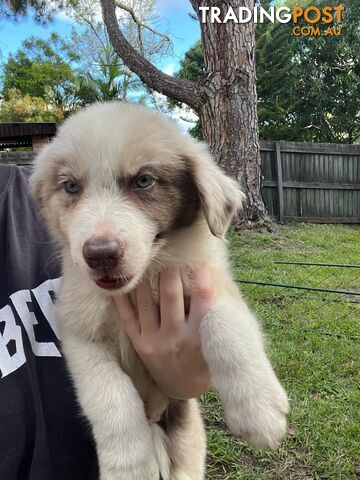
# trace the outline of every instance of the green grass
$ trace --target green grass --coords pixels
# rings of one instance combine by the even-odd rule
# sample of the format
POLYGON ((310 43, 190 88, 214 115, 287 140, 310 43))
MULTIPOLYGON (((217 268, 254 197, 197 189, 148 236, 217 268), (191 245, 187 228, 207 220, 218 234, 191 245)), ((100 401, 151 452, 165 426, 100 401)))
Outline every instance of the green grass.
MULTIPOLYGON (((229 480, 342 479, 360 479, 360 305, 347 302, 351 297, 241 284, 241 289, 248 302, 261 319, 268 343, 267 349, 277 373, 289 394, 291 405, 288 435, 278 451, 270 452, 253 449, 243 442, 232 437, 222 419, 221 405, 213 391, 204 396, 202 405, 207 427, 209 449, 207 479, 229 480)), ((297 225, 278 227, 275 234, 244 232, 229 237, 229 245, 236 278, 287 284, 360 291, 360 269, 336 269, 275 265, 275 260, 286 260, 329 263, 360 264, 360 229, 341 226, 297 225)))

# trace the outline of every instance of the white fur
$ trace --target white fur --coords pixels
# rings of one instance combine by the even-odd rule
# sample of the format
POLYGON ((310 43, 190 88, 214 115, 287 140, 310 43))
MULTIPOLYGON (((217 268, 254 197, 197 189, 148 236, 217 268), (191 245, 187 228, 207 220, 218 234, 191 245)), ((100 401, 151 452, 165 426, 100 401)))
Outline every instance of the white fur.
POLYGON ((124 246, 124 273, 132 279, 123 289, 123 293, 130 292, 145 275, 149 279, 154 291, 154 298, 158 299, 158 273, 164 269, 175 266, 181 269, 185 296, 191 292, 191 269, 206 262, 209 266, 214 280, 216 304, 203 320, 200 331, 203 351, 209 366, 212 383, 223 403, 225 419, 232 432, 242 436, 255 446, 276 448, 286 431, 287 397, 277 379, 265 353, 261 331, 256 319, 244 303, 231 276, 223 237, 233 215, 240 207, 243 196, 235 182, 224 175, 212 160, 204 146, 180 134, 173 124, 155 112, 139 107, 114 102, 92 106, 71 117, 61 128, 55 140, 39 154, 31 181, 33 193, 42 209, 52 232, 63 245, 64 279, 56 310, 61 331, 63 348, 81 405, 92 426, 98 452, 101 480, 158 480, 159 467, 165 480, 200 480, 204 478, 205 436, 196 401, 189 402, 183 426, 166 436, 160 428, 148 421, 144 407, 154 386, 151 379, 133 349, 119 321, 109 293, 96 285, 82 254, 82 247, 87 240, 95 236, 113 236, 124 246), (189 226, 168 233, 164 239, 155 243, 156 223, 130 197, 118 188, 117 178, 134 174, 144 165, 178 165, 183 158, 187 158, 201 201, 201 212, 189 226), (59 175, 80 177, 84 190, 80 200, 72 206, 64 209, 65 193, 50 184, 57 181, 59 175))

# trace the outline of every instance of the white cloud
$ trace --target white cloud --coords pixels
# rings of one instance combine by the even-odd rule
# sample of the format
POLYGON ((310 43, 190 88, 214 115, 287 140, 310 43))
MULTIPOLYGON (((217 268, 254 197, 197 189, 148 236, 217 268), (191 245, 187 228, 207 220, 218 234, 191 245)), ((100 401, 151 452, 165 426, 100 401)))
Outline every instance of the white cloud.
POLYGON ((166 74, 173 76, 176 68, 177 67, 175 63, 169 63, 164 67, 163 72, 166 74))
POLYGON ((49 10, 54 12, 54 17, 56 20, 68 23, 73 23, 74 21, 69 14, 70 13, 60 9, 54 0, 48 2, 49 4, 49 10))
POLYGON ((171 117, 175 119, 179 126, 183 131, 188 132, 189 129, 195 126, 196 121, 198 120, 198 116, 193 112, 187 108, 185 107, 177 107, 170 113, 171 117))
POLYGON ((61 11, 56 12, 55 16, 56 20, 62 21, 68 23, 74 23, 74 19, 69 16, 64 10, 59 10, 61 11))
MULTIPOLYGON (((88 20, 94 23, 103 23, 100 0, 80 0, 75 9, 69 6, 64 10, 58 10, 56 4, 53 0, 49 2, 49 5, 54 7, 55 13, 55 18, 60 21, 68 23, 76 23, 80 25, 86 25, 88 20)), ((125 18, 129 18, 129 14, 125 11, 117 7, 116 11, 116 15, 119 21, 120 20, 125 18)))
POLYGON ((167 97, 157 92, 153 92, 153 96, 157 106, 157 109, 166 115, 170 116, 171 118, 175 120, 179 127, 183 132, 188 132, 189 129, 195 126, 195 122, 198 120, 198 116, 192 111, 184 105, 180 107, 174 107, 173 109, 169 109, 167 101, 167 97))

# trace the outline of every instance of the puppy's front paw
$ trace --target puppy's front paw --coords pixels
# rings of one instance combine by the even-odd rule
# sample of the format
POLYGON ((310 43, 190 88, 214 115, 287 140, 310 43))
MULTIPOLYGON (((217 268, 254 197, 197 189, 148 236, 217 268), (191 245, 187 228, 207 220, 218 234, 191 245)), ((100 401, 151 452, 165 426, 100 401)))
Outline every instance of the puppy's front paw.
POLYGON ((287 423, 286 416, 289 411, 289 405, 287 395, 276 378, 272 385, 265 385, 263 389, 258 391, 257 395, 253 394, 247 396, 245 392, 237 398, 230 399, 224 407, 224 415, 226 423, 233 434, 241 436, 245 440, 251 445, 257 448, 265 448, 276 449, 285 435, 287 430, 287 423))

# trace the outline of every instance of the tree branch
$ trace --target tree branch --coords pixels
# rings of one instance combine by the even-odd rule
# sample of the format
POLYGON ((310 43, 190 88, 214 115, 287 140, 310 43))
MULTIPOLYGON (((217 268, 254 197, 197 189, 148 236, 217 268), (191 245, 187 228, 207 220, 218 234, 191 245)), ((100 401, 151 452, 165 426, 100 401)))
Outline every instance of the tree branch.
POLYGON ((115 0, 115 5, 121 9, 129 13, 131 16, 133 20, 138 27, 139 28, 144 28, 155 34, 164 38, 167 42, 171 43, 171 42, 170 38, 166 35, 159 32, 152 28, 150 25, 146 24, 139 19, 136 15, 134 10, 129 6, 125 4, 121 1, 119 0, 115 0))
POLYGON ((91 21, 85 18, 83 18, 83 20, 88 26, 90 28, 94 35, 97 39, 101 45, 104 50, 106 49, 106 45, 101 38, 96 29, 91 21))
POLYGON ((183 116, 184 115, 180 115, 179 118, 183 121, 189 123, 197 123, 198 120, 191 119, 183 116))
POLYGON ((173 77, 162 72, 147 60, 133 48, 123 35, 119 27, 115 12, 115 0, 101 0, 102 9, 104 22, 106 26, 111 43, 116 52, 128 67, 132 71, 150 88, 173 99, 186 104, 195 110, 200 109, 200 93, 199 88, 196 83, 188 80, 173 77))

